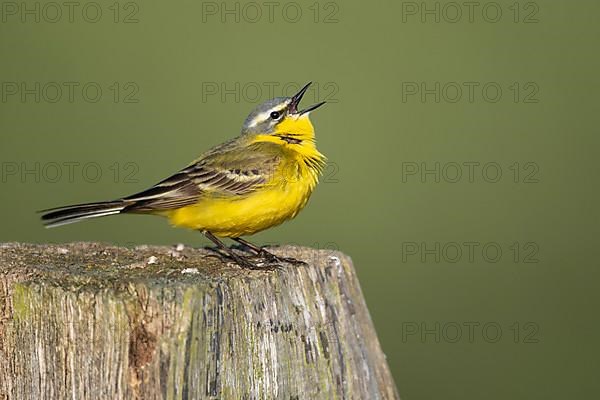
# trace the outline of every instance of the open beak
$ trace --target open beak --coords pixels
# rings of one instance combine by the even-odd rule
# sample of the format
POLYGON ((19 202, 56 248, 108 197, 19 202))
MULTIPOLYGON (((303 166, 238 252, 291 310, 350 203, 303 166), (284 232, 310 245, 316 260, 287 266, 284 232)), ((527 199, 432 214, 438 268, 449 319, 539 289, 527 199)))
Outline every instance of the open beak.
POLYGON ((310 112, 320 107, 326 103, 325 101, 318 103, 300 111, 298 111, 298 106, 302 98, 312 83, 310 82, 304 86, 298 93, 293 96, 291 102, 289 106, 289 110, 291 114, 298 115, 302 115, 310 112))

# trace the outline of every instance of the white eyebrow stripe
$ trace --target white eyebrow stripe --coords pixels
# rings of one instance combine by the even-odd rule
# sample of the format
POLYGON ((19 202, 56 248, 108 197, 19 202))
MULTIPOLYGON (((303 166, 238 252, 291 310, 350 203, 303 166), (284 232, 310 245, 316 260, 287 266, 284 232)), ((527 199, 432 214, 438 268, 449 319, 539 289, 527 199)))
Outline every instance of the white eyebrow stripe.
POLYGON ((264 121, 267 115, 269 115, 271 111, 267 111, 259 114, 256 116, 254 118, 250 124, 248 125, 251 127, 256 126, 260 121, 264 121))
POLYGON ((252 121, 249 125, 249 127, 253 127, 257 125, 258 123, 267 119, 273 111, 278 111, 280 112, 285 109, 285 105, 284 107, 276 108, 275 107, 267 111, 261 113, 254 117, 252 121))

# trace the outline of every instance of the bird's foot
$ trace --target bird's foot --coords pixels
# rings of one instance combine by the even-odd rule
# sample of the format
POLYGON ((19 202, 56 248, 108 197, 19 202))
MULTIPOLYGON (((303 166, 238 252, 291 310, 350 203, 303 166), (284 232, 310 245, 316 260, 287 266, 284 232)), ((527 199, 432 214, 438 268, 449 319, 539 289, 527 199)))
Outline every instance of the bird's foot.
POLYGON ((259 251, 258 256, 264 259, 270 263, 289 263, 295 265, 301 265, 305 266, 309 265, 306 262, 289 257, 281 257, 269 252, 263 248, 259 251))
POLYGON ((256 262, 249 257, 244 257, 235 253, 222 251, 221 249, 213 249, 215 254, 206 256, 217 258, 222 261, 232 261, 236 264, 243 269, 271 271, 283 269, 281 265, 273 264, 273 261, 270 260, 260 259, 256 262))
POLYGON ((239 256, 235 256, 237 257, 232 257, 236 264, 240 267, 245 269, 256 270, 272 270, 271 266, 269 265, 263 265, 260 263, 256 263, 252 261, 247 258, 239 256))

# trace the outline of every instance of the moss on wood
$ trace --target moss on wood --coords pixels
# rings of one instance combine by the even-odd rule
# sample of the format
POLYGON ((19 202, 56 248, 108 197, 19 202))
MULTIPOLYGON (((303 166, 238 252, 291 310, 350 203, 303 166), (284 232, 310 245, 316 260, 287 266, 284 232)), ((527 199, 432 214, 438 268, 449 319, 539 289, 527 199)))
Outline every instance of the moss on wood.
POLYGON ((308 261, 306 266, 287 265, 275 271, 248 271, 219 259, 211 250, 186 248, 180 251, 173 248, 142 246, 132 249, 87 243, 65 245, 4 244, 0 246, 0 398, 161 399, 397 399, 398 395, 371 321, 350 258, 338 252, 297 247, 274 248, 274 253, 308 261))

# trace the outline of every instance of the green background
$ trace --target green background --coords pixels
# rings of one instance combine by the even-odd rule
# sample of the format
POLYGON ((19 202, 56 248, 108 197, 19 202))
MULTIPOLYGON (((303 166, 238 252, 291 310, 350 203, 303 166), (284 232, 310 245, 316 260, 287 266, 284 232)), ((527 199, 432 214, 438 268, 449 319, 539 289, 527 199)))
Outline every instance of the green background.
MULTIPOLYGON (((503 1, 497 3, 477 2, 471 22, 466 5, 457 19, 455 2, 339 1, 278 3, 270 19, 266 3, 258 2, 263 14, 256 18, 256 8, 227 2, 234 14, 221 15, 222 3, 196 1, 119 3, 118 23, 110 2, 99 1, 103 16, 94 24, 83 19, 81 1, 70 23, 66 7, 56 23, 54 9, 40 9, 40 20, 4 9, 0 26, 0 160, 2 164, 1 241, 53 242, 102 241, 126 245, 135 243, 209 245, 198 233, 172 229, 160 218, 123 216, 44 230, 33 211, 63 204, 115 198, 141 190, 181 168, 206 149, 237 134, 249 110, 272 94, 283 95, 312 79, 317 89, 309 92, 303 105, 325 99, 331 102, 314 114, 319 148, 332 163, 308 206, 296 220, 252 237, 258 243, 291 243, 342 250, 353 257, 372 317, 403 399, 542 399, 581 398, 598 391, 598 177, 599 3, 594 1, 553 1, 521 2, 503 1), (413 167, 435 169, 438 162, 440 177, 406 173, 413 167), (21 82, 34 91, 38 81, 40 99, 21 92, 21 82), (64 82, 78 82, 70 102, 64 82), (406 91, 414 88, 430 90, 424 97, 406 91), (440 14, 419 14, 423 6, 435 11, 436 3, 440 14), (477 163, 471 180, 465 163, 477 163), (475 242, 472 260, 464 242, 475 242), (64 87, 57 102, 53 83, 64 87), (93 103, 95 84, 103 94, 93 103), (498 7, 503 11, 499 21, 493 22, 498 7), (466 85, 475 85, 471 100, 466 85), (65 163, 74 163, 72 178, 65 163), (454 180, 458 164, 463 176, 454 180), (297 8, 303 15, 294 23, 297 8), (81 90, 88 83, 87 98, 81 90)), ((87 7, 86 16, 93 19, 96 9, 87 7)))

